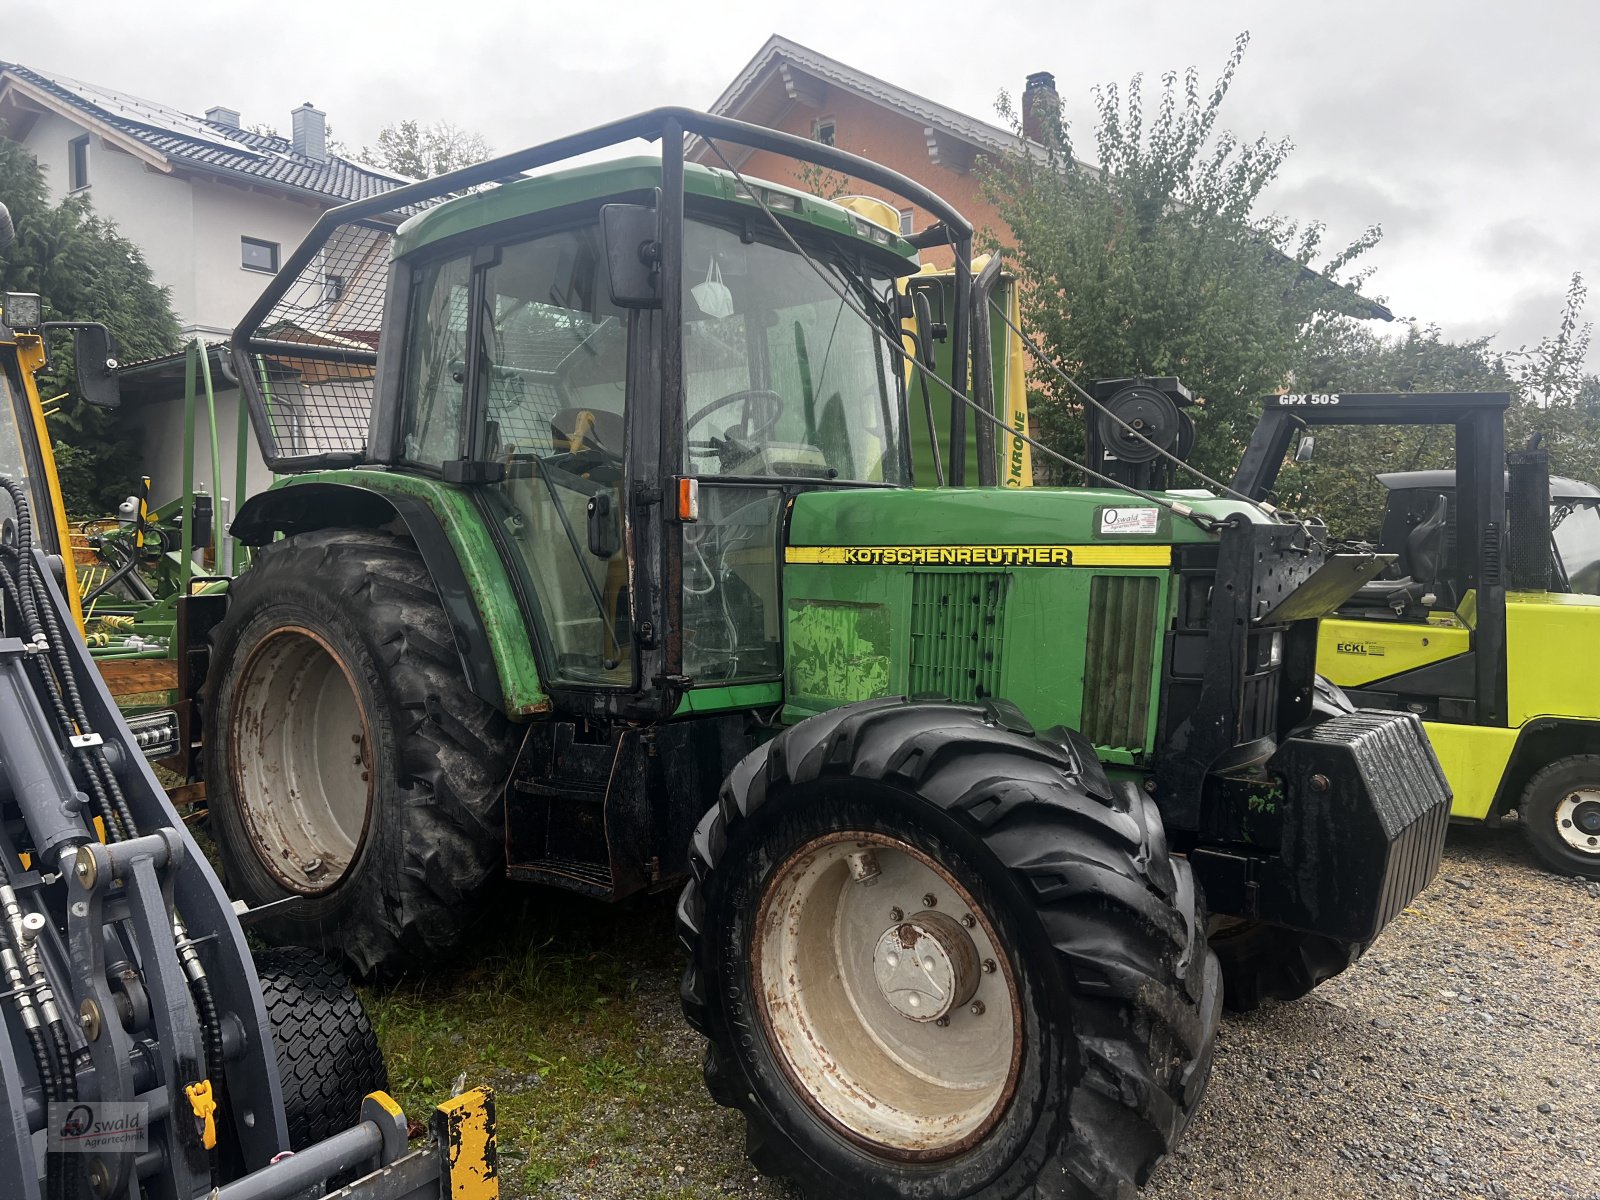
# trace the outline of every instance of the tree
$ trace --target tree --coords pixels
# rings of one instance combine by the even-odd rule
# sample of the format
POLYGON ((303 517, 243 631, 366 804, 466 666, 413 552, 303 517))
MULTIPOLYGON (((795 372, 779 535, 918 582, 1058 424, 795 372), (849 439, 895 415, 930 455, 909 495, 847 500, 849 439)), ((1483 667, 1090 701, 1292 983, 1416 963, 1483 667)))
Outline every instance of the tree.
POLYGON ((482 136, 442 120, 425 125, 408 118, 386 126, 378 134, 376 146, 363 148, 360 159, 411 179, 425 179, 483 161, 489 157, 492 149, 482 136))
MULTIPOLYGON (((1249 41, 1241 34, 1209 96, 1202 98, 1197 72, 1166 74, 1153 121, 1147 126, 1140 75, 1123 92, 1113 85, 1093 89, 1098 168, 1079 161, 1059 105, 1039 105, 1039 144, 994 161, 985 172, 986 190, 1013 232, 1027 320, 1051 358, 1080 380, 1141 374, 1178 376, 1202 398, 1193 462, 1211 474, 1230 473, 1256 416, 1258 396, 1278 390, 1300 360, 1306 332, 1317 314, 1356 312, 1361 273, 1339 284, 1340 274, 1380 240, 1376 225, 1312 270, 1323 249, 1323 226, 1257 215, 1259 205, 1292 148, 1288 140, 1243 142, 1217 130, 1219 114, 1249 41)), ((1082 409, 1074 392, 1048 371, 1036 370, 1031 401, 1045 441, 1072 457, 1082 457, 1082 409)), ((998 107, 1020 135, 1024 123, 1004 94, 998 107)))
MULTIPOLYGON (((42 167, 21 145, 0 136, 0 197, 10 209, 16 229, 16 240, 0 254, 0 279, 7 290, 40 293, 46 320, 103 321, 111 330, 118 355, 124 362, 160 356, 177 350, 180 332, 167 289, 156 284, 139 248, 120 234, 114 224, 95 215, 86 195, 71 196, 52 206, 42 167)), ((109 511, 133 488, 138 476, 138 454, 117 414, 86 405, 76 393, 69 343, 64 339, 52 348, 50 366, 37 379, 42 398, 63 397, 49 423, 69 512, 96 515, 109 511)))
MULTIPOLYGON (((1554 333, 1532 346, 1501 353, 1487 336, 1458 343, 1446 341, 1437 327, 1412 325, 1400 339, 1377 337, 1368 327, 1339 318, 1315 321, 1293 381, 1295 390, 1314 392, 1506 392, 1512 397, 1506 424, 1507 447, 1520 448, 1539 432, 1556 473, 1600 483, 1600 380, 1585 369, 1592 328, 1582 317, 1587 293, 1581 275, 1573 274, 1554 333)), ((1312 462, 1287 464, 1279 478, 1278 501, 1285 507, 1324 516, 1336 537, 1375 538, 1385 493, 1373 477, 1379 471, 1448 468, 1454 463, 1453 431, 1442 427, 1378 428, 1333 427, 1319 431, 1312 462)))

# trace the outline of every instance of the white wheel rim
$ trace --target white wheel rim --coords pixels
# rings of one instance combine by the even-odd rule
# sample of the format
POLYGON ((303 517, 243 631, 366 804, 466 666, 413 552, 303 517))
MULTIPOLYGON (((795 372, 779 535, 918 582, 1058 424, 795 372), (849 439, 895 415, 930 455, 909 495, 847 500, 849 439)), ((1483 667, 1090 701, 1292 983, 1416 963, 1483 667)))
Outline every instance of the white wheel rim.
POLYGON ((1558 834, 1567 845, 1582 853, 1600 856, 1600 788, 1582 788, 1567 793, 1558 804, 1555 813, 1555 821, 1558 834))
POLYGON ((372 802, 371 738, 347 667, 323 639, 308 629, 287 626, 272 631, 252 651, 239 677, 231 735, 235 793, 252 847, 265 869, 287 888, 305 894, 323 893, 337 884, 353 863, 366 834, 372 802))
POLYGON ((768 882, 756 920, 751 959, 760 1016, 778 1059, 799 1094, 836 1130, 882 1156, 912 1160, 947 1158, 977 1143, 1001 1118, 1015 1086, 1022 1052, 1021 1015, 1013 972, 991 921, 949 872, 912 846, 881 835, 845 831, 813 840, 785 858, 768 882))

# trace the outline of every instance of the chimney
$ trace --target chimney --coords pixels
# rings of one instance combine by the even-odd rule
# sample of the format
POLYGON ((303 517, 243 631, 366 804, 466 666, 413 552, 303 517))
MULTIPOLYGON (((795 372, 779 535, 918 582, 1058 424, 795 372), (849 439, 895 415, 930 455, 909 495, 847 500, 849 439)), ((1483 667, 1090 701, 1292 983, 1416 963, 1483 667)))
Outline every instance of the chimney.
POLYGON ((1054 114, 1060 107, 1053 74, 1049 72, 1035 72, 1027 76, 1022 101, 1022 124, 1024 137, 1035 142, 1042 142, 1047 120, 1046 113, 1054 114))
POLYGON ((292 130, 291 142, 293 152, 317 162, 327 161, 326 140, 326 113, 314 108, 309 101, 291 112, 292 130))
POLYGON ((240 130, 241 113, 237 110, 221 106, 213 106, 205 111, 205 118, 207 122, 221 126, 231 130, 240 130))

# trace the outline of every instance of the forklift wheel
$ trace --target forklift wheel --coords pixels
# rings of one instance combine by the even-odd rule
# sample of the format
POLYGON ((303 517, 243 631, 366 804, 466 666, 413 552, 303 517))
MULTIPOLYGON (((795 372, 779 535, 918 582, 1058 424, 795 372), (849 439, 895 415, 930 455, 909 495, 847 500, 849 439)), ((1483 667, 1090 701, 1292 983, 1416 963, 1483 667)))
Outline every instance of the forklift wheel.
POLYGON ((1600 881, 1600 755, 1575 755, 1554 761, 1534 775, 1526 788, 1518 811, 1534 855, 1551 871, 1600 881))
POLYGON ((796 1179, 807 1195, 842 1200, 870 1197, 1056 1197, 1085 1200, 1130 1196, 1176 1142, 1206 1087, 1220 1010, 1220 975, 1204 940, 1204 908, 1186 863, 1168 856, 1155 804, 1136 787, 1110 790, 1082 739, 1022 729, 997 707, 881 701, 835 709, 790 728, 737 765, 695 836, 678 922, 692 959, 684 979, 685 1015, 710 1039, 705 1080, 714 1099, 744 1111, 749 1155, 758 1169, 796 1179))

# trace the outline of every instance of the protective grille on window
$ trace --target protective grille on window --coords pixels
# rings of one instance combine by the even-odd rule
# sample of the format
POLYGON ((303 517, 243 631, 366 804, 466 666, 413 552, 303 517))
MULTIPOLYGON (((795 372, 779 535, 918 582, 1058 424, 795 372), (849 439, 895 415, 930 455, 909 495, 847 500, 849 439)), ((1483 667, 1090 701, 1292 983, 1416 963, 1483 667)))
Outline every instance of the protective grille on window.
POLYGON ((360 220, 339 226, 311 260, 294 276, 262 322, 249 332, 254 372, 244 386, 264 460, 276 472, 354 463, 366 456, 379 340, 388 275, 391 227, 360 220))

